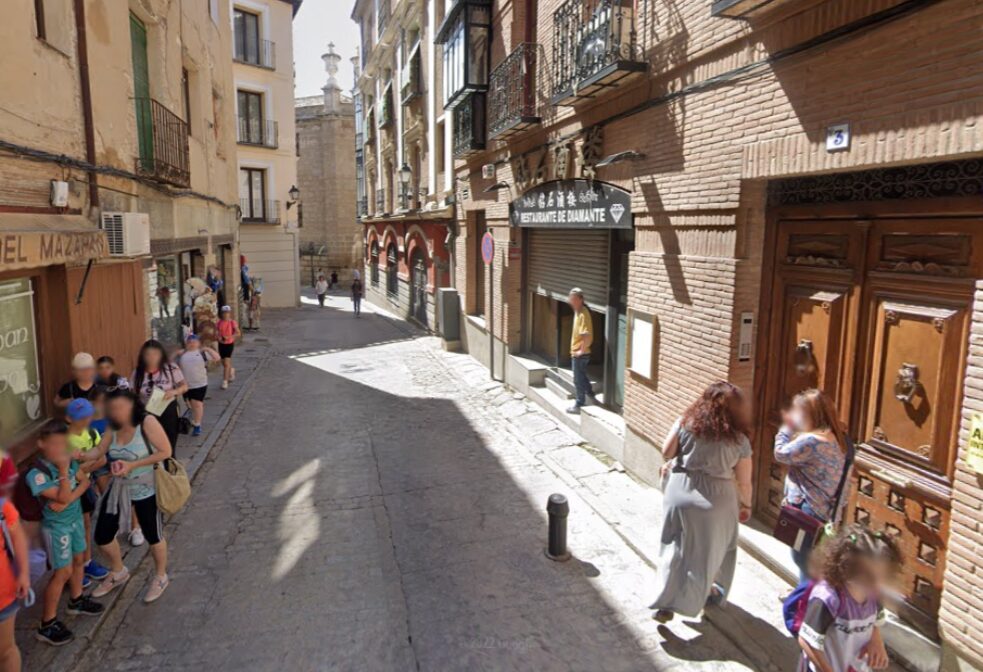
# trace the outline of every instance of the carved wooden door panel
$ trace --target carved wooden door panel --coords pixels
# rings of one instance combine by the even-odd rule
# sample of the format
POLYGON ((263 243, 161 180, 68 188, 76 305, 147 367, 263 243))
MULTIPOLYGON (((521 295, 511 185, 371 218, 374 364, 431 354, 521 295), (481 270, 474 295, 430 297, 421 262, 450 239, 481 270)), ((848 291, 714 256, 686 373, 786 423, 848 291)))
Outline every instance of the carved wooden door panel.
POLYGON ((970 315, 979 244, 960 220, 916 221, 877 221, 871 233, 864 297, 865 326, 860 338, 857 385, 864 390, 855 408, 854 435, 860 440, 855 478, 856 492, 850 506, 850 517, 889 534, 899 542, 905 557, 900 599, 896 606, 910 620, 932 633, 941 593, 948 535, 952 470, 955 456, 970 315))
POLYGON ((782 222, 777 242, 776 279, 773 300, 772 342, 771 357, 776 366, 769 371, 771 379, 765 394, 764 428, 759 437, 757 491, 757 507, 759 515, 773 522, 777 517, 783 496, 785 468, 773 460, 772 442, 779 427, 781 411, 796 393, 811 388, 821 388, 839 402, 849 403, 848 366, 852 352, 851 331, 855 329, 859 291, 856 266, 861 262, 863 232, 854 223, 782 222))

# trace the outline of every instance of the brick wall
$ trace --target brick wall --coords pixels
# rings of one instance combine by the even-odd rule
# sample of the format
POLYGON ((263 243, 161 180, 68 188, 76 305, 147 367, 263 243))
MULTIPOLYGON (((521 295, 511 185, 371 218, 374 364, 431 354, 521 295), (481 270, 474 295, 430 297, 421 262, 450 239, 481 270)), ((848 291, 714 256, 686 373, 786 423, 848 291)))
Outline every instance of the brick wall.
MULTIPOLYGON (((959 651, 961 658, 968 659, 966 669, 983 669, 983 569, 979 564, 983 551, 983 478, 970 470, 964 462, 965 451, 972 413, 983 413, 983 296, 983 282, 977 282, 971 328, 967 377, 965 385, 960 436, 960 454, 956 466, 945 582, 940 613, 940 625, 943 635, 949 646, 959 651)), ((958 669, 951 653, 947 651, 945 671, 958 669)))

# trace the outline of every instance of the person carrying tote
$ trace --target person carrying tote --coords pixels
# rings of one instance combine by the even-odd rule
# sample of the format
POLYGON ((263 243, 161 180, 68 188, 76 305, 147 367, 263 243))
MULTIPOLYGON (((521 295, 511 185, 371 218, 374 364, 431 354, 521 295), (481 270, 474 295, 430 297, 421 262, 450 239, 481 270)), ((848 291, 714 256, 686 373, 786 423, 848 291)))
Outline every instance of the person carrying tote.
POLYGON ((109 461, 112 475, 108 489, 99 502, 93 538, 110 562, 110 573, 93 592, 93 597, 101 597, 124 585, 131 577, 123 562, 119 543, 116 538, 121 528, 129 523, 133 511, 149 545, 155 568, 144 597, 146 603, 156 601, 168 586, 167 563, 168 546, 163 536, 162 515, 157 505, 154 467, 173 456, 169 441, 158 419, 145 411, 139 399, 131 391, 117 390, 110 394, 107 403, 107 414, 113 429, 104 436, 96 454, 85 458, 95 461, 95 468, 109 461))
POLYGON ((131 377, 132 388, 138 392, 140 400, 146 410, 157 418, 169 441, 172 453, 176 454, 176 445, 179 432, 179 424, 178 397, 189 390, 181 369, 170 361, 163 346, 159 341, 151 339, 145 342, 139 352, 137 366, 131 377))
MULTIPOLYGON (((776 436, 774 444, 774 460, 789 467, 785 481, 783 506, 793 507, 822 523, 834 520, 839 514, 836 503, 847 474, 849 440, 831 398, 819 390, 812 389, 801 392, 794 397, 790 406, 783 414, 783 425, 776 436)), ((792 548, 792 557, 800 572, 800 580, 809 579, 809 558, 813 544, 809 544, 799 549, 792 548)))
POLYGON ((666 623, 677 613, 691 617, 697 616, 707 604, 723 604, 730 588, 736 567, 739 522, 750 518, 752 495, 752 452, 749 437, 750 415, 748 403, 739 388, 727 382, 718 382, 709 386, 672 427, 663 447, 664 464, 663 513, 657 595, 651 607, 656 610, 653 619, 666 623))

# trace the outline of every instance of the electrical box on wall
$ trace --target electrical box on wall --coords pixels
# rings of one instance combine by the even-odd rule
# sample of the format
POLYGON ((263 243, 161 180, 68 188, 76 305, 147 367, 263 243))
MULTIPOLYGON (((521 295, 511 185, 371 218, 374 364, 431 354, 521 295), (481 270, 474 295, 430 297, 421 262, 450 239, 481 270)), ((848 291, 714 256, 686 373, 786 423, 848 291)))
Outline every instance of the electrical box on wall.
POLYGON ((495 179, 496 173, 496 169, 495 164, 491 163, 482 165, 482 178, 487 180, 491 180, 495 179))
POLYGON ((55 180, 50 181, 50 202, 53 207, 67 207, 69 200, 69 185, 67 181, 55 180))

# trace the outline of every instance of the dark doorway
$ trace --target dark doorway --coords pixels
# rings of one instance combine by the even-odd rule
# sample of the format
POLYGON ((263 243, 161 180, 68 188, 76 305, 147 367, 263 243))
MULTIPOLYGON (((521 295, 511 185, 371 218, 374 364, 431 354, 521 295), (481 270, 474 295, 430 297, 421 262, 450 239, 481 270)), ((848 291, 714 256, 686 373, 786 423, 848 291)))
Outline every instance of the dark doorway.
POLYGON ((425 326, 428 324, 427 315, 427 267, 425 257, 421 249, 416 248, 411 256, 410 264, 411 268, 410 284, 411 314, 418 322, 425 326))

